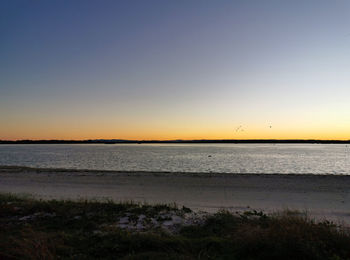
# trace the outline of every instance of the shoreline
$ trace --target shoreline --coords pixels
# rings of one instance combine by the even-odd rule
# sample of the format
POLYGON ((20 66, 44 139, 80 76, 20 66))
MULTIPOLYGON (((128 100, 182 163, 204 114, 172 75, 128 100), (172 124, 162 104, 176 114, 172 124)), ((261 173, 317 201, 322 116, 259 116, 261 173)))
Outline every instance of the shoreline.
POLYGON ((51 169, 10 166, 0 166, 0 192, 27 193, 39 198, 48 199, 79 199, 83 198, 92 199, 100 199, 107 198, 117 201, 130 201, 152 203, 174 203, 194 209, 210 212, 215 212, 221 209, 226 209, 232 211, 248 209, 255 209, 269 212, 286 209, 306 211, 316 218, 328 218, 336 221, 350 223, 350 176, 344 175, 254 174, 218 174, 202 173, 194 174, 155 172, 136 172, 60 169, 51 169))
POLYGON ((147 171, 137 170, 133 171, 123 170, 114 170, 92 169, 63 168, 37 167, 22 166, 8 165, 0 165, 0 173, 5 172, 25 172, 23 171, 42 173, 68 173, 103 174, 112 174, 116 175, 120 174, 130 176, 175 176, 179 177, 183 176, 194 177, 237 177, 260 176, 265 177, 270 176, 291 177, 322 177, 326 178, 337 177, 335 178, 341 177, 346 179, 350 178, 350 174, 318 173, 258 173, 248 172, 244 173, 222 172, 182 172, 178 171, 174 172, 170 171, 147 171))

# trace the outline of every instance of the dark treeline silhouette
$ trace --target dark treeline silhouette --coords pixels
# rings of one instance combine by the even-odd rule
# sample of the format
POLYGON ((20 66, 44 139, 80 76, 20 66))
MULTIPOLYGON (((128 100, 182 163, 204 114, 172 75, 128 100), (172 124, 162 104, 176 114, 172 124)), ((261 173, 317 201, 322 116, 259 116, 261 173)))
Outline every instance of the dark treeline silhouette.
POLYGON ((210 140, 203 139, 199 140, 125 140, 113 139, 109 140, 105 139, 98 139, 94 140, 17 140, 13 141, 9 140, 0 140, 0 144, 129 144, 136 144, 159 143, 198 143, 196 144, 205 143, 271 143, 275 144, 284 143, 292 143, 325 144, 350 144, 350 140, 331 140, 301 139, 245 139, 232 139, 210 140))

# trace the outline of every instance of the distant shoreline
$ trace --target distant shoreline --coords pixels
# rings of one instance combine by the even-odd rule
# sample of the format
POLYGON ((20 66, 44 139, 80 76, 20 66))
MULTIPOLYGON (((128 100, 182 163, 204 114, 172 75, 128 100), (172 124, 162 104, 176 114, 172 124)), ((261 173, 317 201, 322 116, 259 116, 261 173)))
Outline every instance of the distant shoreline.
POLYGON ((213 143, 218 144, 227 144, 231 143, 236 144, 298 144, 350 144, 350 140, 329 140, 307 139, 228 139, 212 140, 208 139, 194 140, 130 140, 108 139, 95 139, 93 140, 14 140, 0 140, 0 144, 209 144, 213 143))

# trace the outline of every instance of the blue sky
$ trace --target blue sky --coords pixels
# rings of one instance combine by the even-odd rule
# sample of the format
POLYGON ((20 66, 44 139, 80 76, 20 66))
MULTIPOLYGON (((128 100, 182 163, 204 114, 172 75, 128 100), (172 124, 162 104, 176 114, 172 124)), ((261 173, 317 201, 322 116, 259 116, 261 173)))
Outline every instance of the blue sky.
POLYGON ((28 1, 4 0, 0 6, 0 125, 0 139, 48 139, 55 138, 70 139, 103 138, 153 139, 194 138, 303 138, 350 139, 350 15, 350 1, 342 1, 28 1), (245 130, 238 133, 233 129, 242 124, 245 130))

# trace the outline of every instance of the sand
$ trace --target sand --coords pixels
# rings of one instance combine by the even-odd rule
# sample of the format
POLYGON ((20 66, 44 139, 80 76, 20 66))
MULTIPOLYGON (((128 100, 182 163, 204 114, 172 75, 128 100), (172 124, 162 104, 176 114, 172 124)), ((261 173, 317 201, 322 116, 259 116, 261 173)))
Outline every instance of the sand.
POLYGON ((96 171, 59 169, 39 169, 20 167, 0 167, 0 192, 25 193, 41 198, 48 199, 56 198, 85 199, 97 199, 108 198, 117 201, 129 201, 153 203, 176 203, 193 209, 214 212, 222 208, 234 211, 241 211, 249 209, 263 210, 267 212, 289 209, 294 210, 307 211, 310 215, 319 219, 326 218, 337 222, 350 224, 350 176, 320 175, 294 175, 272 174, 215 174, 201 173, 195 174, 173 173, 96 171))

